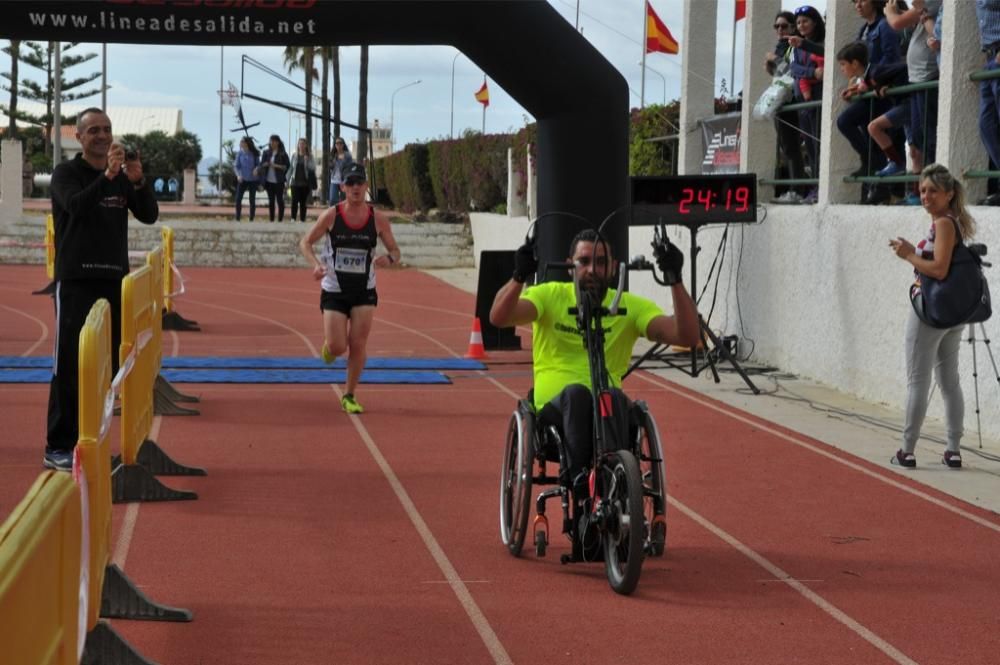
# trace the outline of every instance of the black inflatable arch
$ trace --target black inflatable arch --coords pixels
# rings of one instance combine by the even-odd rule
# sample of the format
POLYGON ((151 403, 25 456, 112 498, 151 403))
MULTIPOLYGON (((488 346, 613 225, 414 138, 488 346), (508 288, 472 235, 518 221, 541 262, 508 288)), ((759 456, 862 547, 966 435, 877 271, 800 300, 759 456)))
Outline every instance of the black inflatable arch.
MULTIPOLYGON (((10 39, 206 45, 279 45, 440 44, 456 46, 533 115, 538 123, 537 165, 539 213, 566 212, 583 216, 597 223, 627 202, 628 87, 621 74, 545 1, 537 0, 118 0, 43 2, 0 2, 0 37, 10 39)), ((539 225, 540 256, 544 260, 563 260, 578 222, 548 220, 539 225)), ((605 228, 618 257, 628 256, 626 216, 618 214, 605 228)))

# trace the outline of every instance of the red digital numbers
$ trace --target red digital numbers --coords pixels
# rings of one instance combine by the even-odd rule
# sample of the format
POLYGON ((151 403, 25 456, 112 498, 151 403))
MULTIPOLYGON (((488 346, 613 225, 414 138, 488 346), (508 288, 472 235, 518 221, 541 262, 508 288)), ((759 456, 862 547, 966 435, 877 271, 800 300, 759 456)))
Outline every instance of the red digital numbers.
POLYGON ((700 204, 704 205, 705 210, 708 211, 712 206, 712 201, 713 191, 706 189, 699 189, 697 193, 697 199, 700 204))
POLYGON ((726 187, 724 204, 721 198, 721 193, 710 187, 685 187, 681 189, 681 199, 678 206, 678 212, 683 215, 693 214, 692 205, 699 205, 707 214, 718 205, 727 212, 744 213, 750 208, 750 199, 751 195, 750 188, 746 186, 738 186, 733 188, 726 187), (720 198, 716 202, 716 197, 720 198))
POLYGON ((748 210, 749 206, 749 201, 750 195, 749 188, 744 186, 735 188, 735 198, 738 204, 735 212, 744 212, 748 210))
POLYGON ((679 212, 682 214, 690 214, 690 209, 688 206, 695 200, 695 190, 692 188, 682 188, 682 198, 679 207, 679 212))

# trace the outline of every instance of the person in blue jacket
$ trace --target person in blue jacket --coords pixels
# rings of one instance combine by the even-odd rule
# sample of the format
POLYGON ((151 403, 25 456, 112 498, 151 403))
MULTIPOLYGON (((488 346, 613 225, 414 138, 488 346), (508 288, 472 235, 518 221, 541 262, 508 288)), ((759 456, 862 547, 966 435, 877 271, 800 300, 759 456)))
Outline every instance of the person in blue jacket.
POLYGON ((245 137, 240 140, 240 149, 234 161, 234 169, 237 179, 237 185, 235 206, 236 222, 241 221, 242 203, 244 193, 249 193, 249 220, 254 222, 255 212, 255 201, 258 184, 257 169, 259 165, 259 158, 256 148, 249 138, 245 137))

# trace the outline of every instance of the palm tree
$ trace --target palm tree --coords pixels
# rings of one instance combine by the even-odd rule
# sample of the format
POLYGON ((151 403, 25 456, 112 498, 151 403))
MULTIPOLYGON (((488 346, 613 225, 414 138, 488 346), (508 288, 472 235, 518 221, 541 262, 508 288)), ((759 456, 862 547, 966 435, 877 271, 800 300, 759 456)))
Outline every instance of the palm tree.
POLYGON ((334 84, 333 114, 334 120, 334 136, 341 136, 340 114, 341 104, 341 83, 340 76, 339 47, 334 46, 332 50, 331 59, 331 64, 333 68, 334 84))
POLYGON ((321 88, 322 110, 321 134, 322 138, 322 167, 321 180, 322 184, 320 189, 323 200, 327 200, 330 176, 329 161, 328 157, 330 153, 330 106, 328 97, 330 52, 334 47, 321 47, 322 79, 321 88))
POLYGON ((359 103, 358 122, 360 127, 358 137, 358 154, 355 159, 364 163, 368 152, 367 127, 367 104, 368 82, 369 49, 368 45, 361 45, 359 93, 359 103))
POLYGON ((312 147, 312 82, 320 77, 314 67, 314 57, 316 47, 306 46, 301 47, 287 46, 284 51, 284 62, 289 73, 301 68, 305 78, 305 109, 307 120, 305 137, 308 145, 312 147))

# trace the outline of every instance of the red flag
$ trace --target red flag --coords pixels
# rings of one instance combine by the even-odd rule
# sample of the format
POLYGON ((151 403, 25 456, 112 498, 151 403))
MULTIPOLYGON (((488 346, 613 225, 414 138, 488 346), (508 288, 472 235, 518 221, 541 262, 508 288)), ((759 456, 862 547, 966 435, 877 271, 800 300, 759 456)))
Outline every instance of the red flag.
POLYGON ((746 17, 746 0, 735 0, 735 4, 734 23, 737 22, 746 17))
POLYGON ((474 96, 476 100, 483 104, 484 109, 489 106, 489 93, 486 80, 485 79, 480 89, 476 92, 474 96))
POLYGON ((675 54, 679 53, 679 44, 667 28, 656 14, 649 3, 650 2, 646 2, 646 52, 661 52, 669 54, 675 54))

